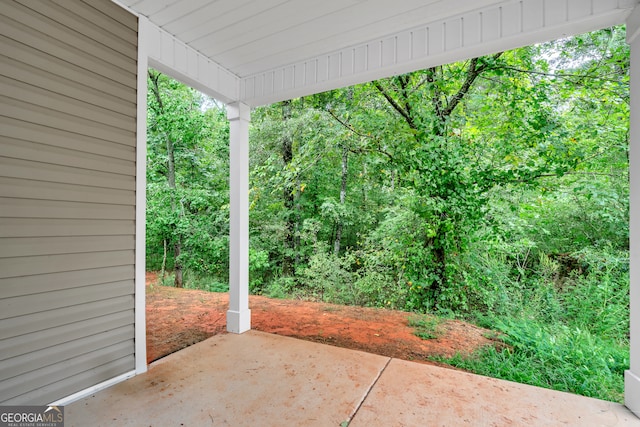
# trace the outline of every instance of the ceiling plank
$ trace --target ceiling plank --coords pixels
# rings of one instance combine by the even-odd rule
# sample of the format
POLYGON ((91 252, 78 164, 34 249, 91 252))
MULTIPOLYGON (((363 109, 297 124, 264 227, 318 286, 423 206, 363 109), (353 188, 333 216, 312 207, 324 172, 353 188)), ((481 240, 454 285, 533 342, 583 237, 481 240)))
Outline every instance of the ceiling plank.
MULTIPOLYGON (((238 25, 244 28, 243 20, 249 18, 255 14, 262 12, 287 1, 288 0, 262 0, 258 2, 247 0, 238 0, 228 1, 224 0, 206 7, 197 12, 205 17, 195 16, 191 15, 189 20, 182 22, 182 28, 176 28, 175 33, 181 39, 189 44, 201 39, 212 33, 219 33, 238 25), (211 8, 219 3, 219 6, 214 8, 213 13, 211 8)), ((167 30, 172 32, 175 23, 167 26, 167 30)))
MULTIPOLYGON (((193 44, 195 48, 202 47, 202 53, 214 56, 218 54, 243 47, 263 38, 269 36, 275 32, 283 32, 327 14, 338 12, 362 1, 362 0, 327 0, 308 4, 304 2, 289 2, 278 5, 244 20, 242 26, 237 25, 228 29, 221 34, 213 33, 193 44)), ((331 33, 331 28, 326 30, 331 33)))

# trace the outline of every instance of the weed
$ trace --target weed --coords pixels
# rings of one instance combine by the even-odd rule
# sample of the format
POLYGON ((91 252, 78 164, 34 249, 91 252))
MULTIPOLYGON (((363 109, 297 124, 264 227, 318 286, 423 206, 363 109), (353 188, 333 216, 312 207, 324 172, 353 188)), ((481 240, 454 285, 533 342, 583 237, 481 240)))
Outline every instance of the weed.
POLYGON ((444 332, 441 326, 444 320, 436 316, 426 315, 419 316, 409 317, 408 322, 409 326, 413 327, 415 335, 423 339, 436 339, 443 335, 444 332))
POLYGON ((583 395, 622 403, 624 386, 624 371, 629 365, 628 346, 610 341, 579 328, 570 328, 562 324, 545 325, 526 319, 509 319, 495 323, 503 334, 501 339, 507 346, 499 349, 492 347, 485 347, 470 358, 458 356, 451 358, 440 358, 439 361, 480 374, 541 387, 570 392, 583 395))

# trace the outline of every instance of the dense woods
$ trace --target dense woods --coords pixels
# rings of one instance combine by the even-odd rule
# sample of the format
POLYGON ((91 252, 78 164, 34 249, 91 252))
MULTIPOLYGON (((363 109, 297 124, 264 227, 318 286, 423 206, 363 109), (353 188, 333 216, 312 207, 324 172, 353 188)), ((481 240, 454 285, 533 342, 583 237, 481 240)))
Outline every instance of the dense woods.
MULTIPOLYGON (((622 27, 615 28, 460 62, 254 109, 251 128, 250 291, 259 294, 390 308, 464 318, 496 330, 506 344, 502 350, 488 349, 473 359, 456 358, 445 361, 481 373, 612 400, 621 400, 623 371, 628 367, 628 161, 629 55, 622 27)), ((172 272, 167 282, 221 292, 228 286, 228 126, 222 105, 150 69, 149 82, 147 224, 147 268, 172 272)))

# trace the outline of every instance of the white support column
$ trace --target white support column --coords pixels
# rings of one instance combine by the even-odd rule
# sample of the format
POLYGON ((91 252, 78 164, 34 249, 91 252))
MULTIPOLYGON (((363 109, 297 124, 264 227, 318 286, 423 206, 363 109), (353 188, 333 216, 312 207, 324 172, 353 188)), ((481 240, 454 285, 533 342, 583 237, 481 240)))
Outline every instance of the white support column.
POLYGON ((230 247, 229 308, 227 314, 227 331, 234 333, 242 333, 251 329, 251 313, 248 307, 249 237, 249 135, 250 107, 240 101, 227 105, 227 116, 230 123, 230 247))
POLYGON ((138 49, 137 80, 137 124, 136 147, 136 197, 135 220, 135 293, 134 299, 135 327, 135 373, 139 374, 147 371, 146 339, 146 287, 145 283, 146 265, 146 168, 147 142, 147 83, 148 61, 147 50, 148 34, 145 28, 149 21, 140 15, 138 23, 138 49))
POLYGON ((625 405, 640 418, 640 5, 638 5, 630 16, 627 22, 627 40, 631 47, 630 86, 631 97, 630 112, 630 152, 629 156, 630 180, 630 316, 630 369, 625 372, 625 405))

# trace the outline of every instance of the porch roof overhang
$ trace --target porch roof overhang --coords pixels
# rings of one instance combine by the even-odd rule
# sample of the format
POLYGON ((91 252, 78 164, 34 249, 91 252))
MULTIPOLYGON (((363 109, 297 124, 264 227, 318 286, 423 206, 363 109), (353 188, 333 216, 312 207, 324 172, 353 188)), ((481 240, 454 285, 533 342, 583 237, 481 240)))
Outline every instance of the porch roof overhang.
MULTIPOLYGON (((146 100, 146 66, 151 66, 229 105, 230 135, 230 307, 227 313, 227 330, 240 333, 250 329, 251 314, 248 307, 249 223, 249 107, 263 105, 448 63, 626 23, 628 40, 631 45, 631 147, 640 139, 640 101, 638 79, 640 64, 640 0, 157 0, 113 0, 139 17, 138 54, 138 130, 136 215, 136 247, 144 248, 146 100)), ((637 338, 640 324, 639 258, 640 227, 631 226, 631 332, 630 368, 625 374, 625 403, 636 415, 640 414, 640 343, 637 338)), ((136 280, 141 289, 136 294, 136 303, 142 320, 136 322, 138 372, 144 372, 144 307, 144 250, 137 251, 136 280)), ((632 173, 640 162, 638 149, 630 150, 631 177, 630 224, 638 223, 640 212, 638 192, 640 175, 632 173)))
POLYGON ((623 23, 638 3, 634 0, 289 0, 117 0, 124 6, 140 17, 140 31, 144 33, 151 65, 224 102, 243 102, 250 106, 262 105, 364 82, 438 65, 594 30, 623 23))

